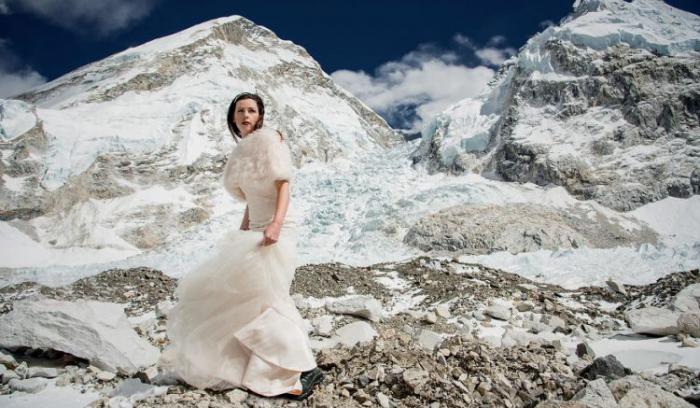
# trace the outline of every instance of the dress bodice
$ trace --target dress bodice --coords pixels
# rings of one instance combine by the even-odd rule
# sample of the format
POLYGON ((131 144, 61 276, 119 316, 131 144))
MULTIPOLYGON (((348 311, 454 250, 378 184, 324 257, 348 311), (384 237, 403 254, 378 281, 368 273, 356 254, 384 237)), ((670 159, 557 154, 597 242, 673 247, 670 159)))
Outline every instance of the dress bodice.
MULTIPOLYGON (((226 190, 236 199, 247 202, 248 206, 250 229, 255 230, 263 230, 272 220, 276 209, 277 191, 275 187, 275 181, 280 180, 292 181, 294 172, 289 148, 278 132, 270 128, 263 127, 251 133, 242 139, 230 154, 224 172, 223 183, 226 190)), ((283 228, 295 226, 299 215, 291 199, 284 219, 283 228)))

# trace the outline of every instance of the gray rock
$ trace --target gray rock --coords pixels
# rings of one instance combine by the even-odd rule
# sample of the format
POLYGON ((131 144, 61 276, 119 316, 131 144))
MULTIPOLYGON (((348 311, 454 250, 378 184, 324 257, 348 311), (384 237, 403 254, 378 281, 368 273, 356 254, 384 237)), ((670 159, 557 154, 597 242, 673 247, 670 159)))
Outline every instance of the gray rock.
POLYGON ((37 393, 43 390, 47 386, 48 382, 45 378, 31 378, 29 379, 11 379, 8 384, 11 389, 15 391, 30 393, 37 393))
POLYGON ((333 327, 333 317, 328 315, 324 315, 313 319, 311 322, 313 326, 315 334, 326 337, 330 337, 332 333, 333 327))
POLYGON ((681 312, 700 312, 700 283, 696 283, 688 286, 676 294, 673 303, 674 310, 681 312))
POLYGON ((660 336, 673 335, 678 333, 677 321, 680 314, 672 311, 668 309, 664 309, 652 306, 643 308, 626 311, 624 315, 631 328, 635 333, 644 334, 656 335, 660 336))
POLYGON ((104 370, 133 374, 143 367, 151 366, 157 362, 160 351, 138 336, 129 323, 120 305, 115 304, 90 301, 78 302, 68 302, 45 299, 34 300, 28 299, 15 302, 12 311, 0 317, 0 348, 26 347, 59 350, 88 360, 94 365, 104 370))
POLYGON ((364 295, 355 295, 329 301, 326 305, 327 310, 333 313, 342 314, 346 314, 361 317, 373 321, 377 321, 381 319, 383 312, 381 303, 372 296, 364 295))
POLYGON ((594 380, 600 377, 611 379, 621 378, 632 372, 623 366, 614 355, 608 355, 606 356, 597 358, 580 373, 581 377, 591 380, 594 380))
POLYGON ((553 329, 547 325, 543 323, 538 321, 525 320, 522 322, 523 328, 527 329, 531 332, 536 334, 539 333, 546 331, 550 331, 553 329))
POLYGON ((610 389, 608 388, 604 379, 598 379, 588 383, 585 388, 580 391, 574 396, 572 400, 581 402, 588 408, 617 408, 617 403, 610 389))
POLYGON ((169 300, 165 300, 160 302, 156 305, 155 312, 157 318, 166 318, 168 313, 170 312, 175 305, 175 302, 169 300))
POLYGON ((389 397, 382 393, 383 392, 378 392, 376 395, 377 401, 382 408, 390 408, 390 402, 389 397))
POLYGON ((27 374, 27 377, 31 378, 36 377, 49 378, 53 378, 58 377, 59 373, 58 369, 50 367, 38 367, 29 367, 27 374))
POLYGON ((96 373, 95 374, 96 378, 101 381, 109 381, 113 380, 116 376, 115 373, 101 370, 96 373))
POLYGON ((437 314, 431 311, 432 312, 427 312, 423 314, 422 319, 422 321, 427 322, 425 323, 433 324, 437 323, 437 314))
POLYGON ((557 316, 552 315, 544 314, 541 319, 541 322, 545 324, 553 330, 558 328, 565 329, 566 327, 566 322, 562 319, 557 316))
POLYGON ((22 379, 24 379, 28 377, 28 371, 29 369, 27 363, 23 360, 14 370, 14 372, 22 379))
POLYGON ((620 408, 636 408, 640 407, 651 408, 667 408, 671 407, 676 408, 694 408, 695 406, 676 396, 670 393, 665 391, 659 387, 658 389, 642 388, 635 388, 626 393, 618 402, 620 408))
POLYGON ((624 286, 624 284, 617 280, 611 279, 610 279, 606 281, 607 287, 614 293, 618 293, 626 296, 627 292, 624 286))
POLYGON ((577 345, 576 350, 576 355, 581 358, 586 357, 591 358, 595 358, 595 353, 588 343, 586 342, 582 342, 577 345))
POLYGON ((679 332, 686 334, 691 336, 700 338, 700 312, 685 312, 680 315, 677 322, 679 332))
POLYGON ((369 323, 362 321, 358 321, 356 322, 350 323, 336 330, 336 335, 339 342, 348 347, 352 347, 356 344, 370 341, 377 336, 377 332, 369 323))
POLYGON ((449 318, 451 315, 449 306, 445 304, 441 304, 436 307, 435 311, 437 315, 445 319, 449 318))
POLYGON ((226 397, 229 402, 233 404, 242 404, 248 397, 248 393, 240 389, 235 389, 225 394, 226 397))
POLYGON ((17 366, 17 363, 15 359, 11 354, 7 354, 1 351, 0 352, 0 364, 8 368, 13 368, 17 366))
POLYGON ((429 375, 426 371, 419 369, 414 368, 410 368, 402 372, 402 377, 405 383, 415 392, 419 390, 429 379, 429 375))
POLYGON ((21 379, 20 377, 15 371, 11 370, 7 370, 3 375, 2 379, 2 383, 5 384, 9 383, 12 379, 21 379))
POLYGON ((504 299, 495 298, 489 300, 489 304, 484 311, 485 314, 497 319, 508 321, 512 315, 512 311, 510 303, 504 299))
POLYGON ((425 329, 421 329, 420 333, 417 338, 419 345, 424 349, 430 351, 434 350, 437 347, 442 343, 443 339, 439 334, 430 330, 425 329))
POLYGON ((155 388, 153 385, 146 384, 142 382, 139 379, 131 378, 122 382, 110 395, 110 397, 118 397, 120 396, 128 398, 134 395, 143 394, 155 388))

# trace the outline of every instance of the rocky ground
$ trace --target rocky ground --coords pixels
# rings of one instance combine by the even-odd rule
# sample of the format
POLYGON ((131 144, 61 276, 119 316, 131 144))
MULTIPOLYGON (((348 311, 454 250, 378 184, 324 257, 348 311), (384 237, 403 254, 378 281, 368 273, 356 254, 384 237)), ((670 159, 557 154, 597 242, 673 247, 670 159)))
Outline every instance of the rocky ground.
MULTIPOLYGON (((491 406, 495 407, 604 406, 691 406, 699 404, 700 376, 697 369, 669 363, 664 371, 633 373, 612 356, 596 356, 591 342, 630 331, 629 326, 639 333, 651 332, 690 351, 697 347, 700 306, 700 273, 696 270, 670 274, 649 286, 629 286, 610 281, 607 288, 587 287, 573 291, 532 281, 502 271, 446 259, 423 257, 406 262, 354 267, 338 264, 300 266, 291 290, 300 312, 309 322, 309 332, 319 365, 327 378, 309 399, 300 403, 280 398, 262 398, 241 390, 215 391, 194 389, 159 371, 152 361, 91 358, 86 345, 68 355, 53 348, 37 334, 20 347, 16 335, 0 334, 1 394, 41 392, 49 383, 102 395, 93 407, 214 407, 237 406, 270 407, 280 406, 345 407, 368 406, 397 407, 446 407, 491 406)), ((37 321, 44 319, 39 303, 55 308, 48 315, 63 313, 61 319, 68 320, 69 305, 80 304, 82 309, 95 311, 100 304, 81 301, 120 303, 143 348, 163 349, 168 343, 165 324, 177 281, 147 267, 125 270, 111 270, 57 289, 26 283, 0 289, 0 333, 18 332, 20 313, 32 313, 37 321)), ((83 321, 90 317, 80 317, 72 325, 77 334, 83 321)))

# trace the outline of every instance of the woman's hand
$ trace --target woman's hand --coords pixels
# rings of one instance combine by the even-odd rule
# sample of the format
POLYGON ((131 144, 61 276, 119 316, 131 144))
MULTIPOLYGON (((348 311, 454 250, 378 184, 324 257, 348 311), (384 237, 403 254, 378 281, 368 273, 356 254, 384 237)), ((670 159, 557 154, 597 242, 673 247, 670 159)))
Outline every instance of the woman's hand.
POLYGON ((265 229, 263 233, 264 237, 261 243, 262 246, 268 246, 273 244, 278 241, 281 229, 281 223, 274 221, 268 225, 265 229))

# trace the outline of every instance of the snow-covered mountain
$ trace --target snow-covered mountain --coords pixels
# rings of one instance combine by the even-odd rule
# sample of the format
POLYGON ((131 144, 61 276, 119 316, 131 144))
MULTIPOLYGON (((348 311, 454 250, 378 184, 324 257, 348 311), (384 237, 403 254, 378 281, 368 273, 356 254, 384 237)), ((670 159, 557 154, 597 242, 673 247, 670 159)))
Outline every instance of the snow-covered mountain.
MULTIPOLYGON (((224 123, 230 99, 240 91, 256 91, 266 102, 266 123, 287 133, 297 166, 340 158, 352 159, 360 154, 384 149, 401 139, 376 113, 332 81, 302 47, 278 38, 273 32, 244 18, 235 16, 210 21, 124 51, 80 68, 12 100, 0 100, 0 217, 3 236, 36 257, 45 256, 50 264, 52 248, 78 248, 98 252, 103 261, 121 258, 140 249, 156 247, 175 238, 180 232, 222 211, 219 178, 227 155, 234 143, 224 123)), ((70 258, 80 264, 82 257, 78 252, 70 258)))
POLYGON ((414 161, 427 163, 429 170, 459 172, 470 171, 505 180, 560 185, 579 198, 595 200, 611 208, 626 211, 667 196, 686 197, 700 193, 700 17, 674 8, 659 0, 576 0, 572 14, 556 26, 552 26, 530 39, 513 58, 506 62, 486 93, 477 98, 463 100, 436 116, 424 131, 420 148, 413 153, 414 161))
MULTIPOLYGON (((489 179, 473 173, 447 174, 412 165, 411 153, 428 148, 428 167, 449 168, 440 160, 457 157, 461 167, 470 157, 476 169, 496 169, 509 163, 500 156, 517 143, 488 137, 508 124, 553 123, 546 105, 511 117, 496 109, 518 112, 515 93, 517 81, 534 81, 518 76, 521 55, 508 63, 488 96, 464 102, 434 120, 435 137, 396 143, 396 135, 367 107, 335 85, 302 50, 243 18, 215 20, 97 62, 22 96, 23 100, 3 101, 0 113, 0 154, 0 286, 29 279, 57 286, 112 268, 152 267, 178 278, 200 263, 225 232, 238 226, 245 206, 225 194, 220 179, 225 157, 233 145, 223 122, 228 102, 237 91, 255 89, 268 100, 268 122, 287 132, 299 167, 292 190, 293 202, 303 215, 298 249, 301 263, 339 262, 354 265, 394 262, 426 253, 456 257, 570 287, 604 283, 610 276, 634 284, 648 283, 667 272, 700 267, 700 245, 697 234, 700 224, 700 195, 684 200, 670 197, 625 214, 590 200, 575 199, 565 188, 489 179), (462 141, 458 123, 484 128, 484 153, 463 152, 449 145, 462 141), (495 109, 493 115, 478 114, 482 106, 495 109), (472 117, 458 107, 475 106, 472 117)), ((678 167, 687 166, 686 151, 694 147, 690 140, 678 154, 678 167)), ((582 13, 590 3, 578 4, 572 23, 597 12, 582 13)), ((683 41, 684 28, 670 23, 666 30, 679 30, 673 41, 683 41)), ((589 107, 579 120, 592 121, 596 107, 589 107)), ((679 61, 679 73, 692 57, 666 56, 679 61)), ((671 149, 656 141, 646 148, 665 152, 671 149)), ((562 86, 582 87, 576 82, 561 81, 562 86)), ((557 143, 540 147, 556 153, 557 143)), ((579 47, 569 44, 561 58, 579 47)), ((480 141, 465 136, 463 146, 480 141)), ((604 117, 617 108, 607 107, 600 115, 604 117)), ((559 82, 543 82, 543 86, 559 86, 559 82)), ((599 3, 600 10, 616 3, 599 3)), ((690 17, 681 12, 681 24, 690 17)), ((690 79, 688 89, 698 84, 690 79)), ((536 36, 524 50, 538 41, 536 36)))

